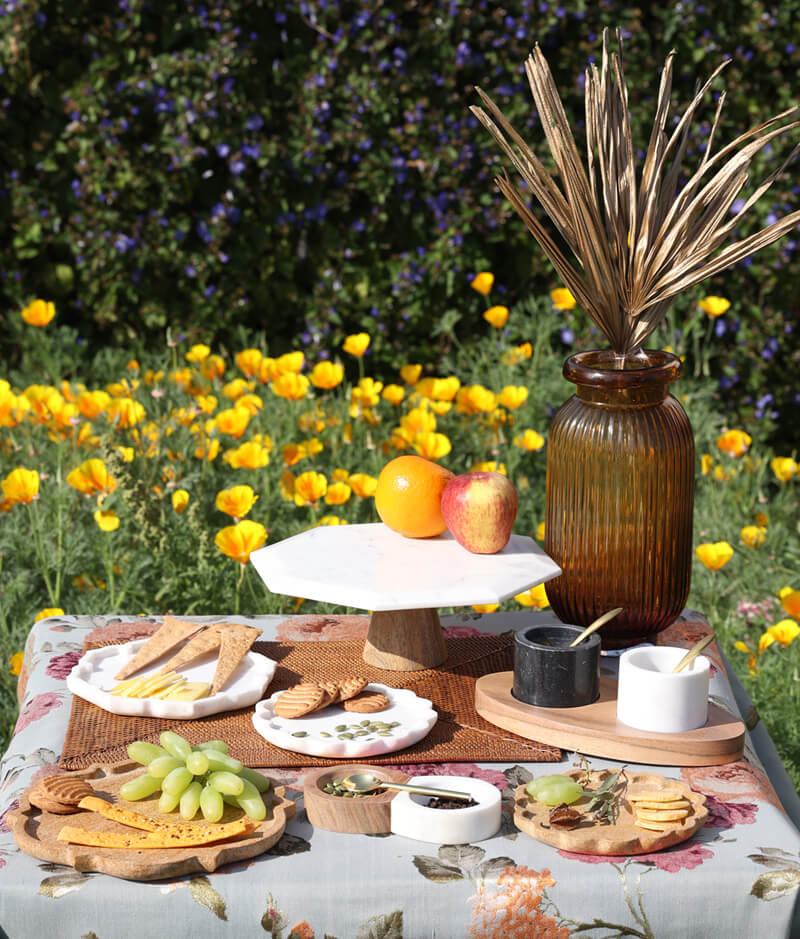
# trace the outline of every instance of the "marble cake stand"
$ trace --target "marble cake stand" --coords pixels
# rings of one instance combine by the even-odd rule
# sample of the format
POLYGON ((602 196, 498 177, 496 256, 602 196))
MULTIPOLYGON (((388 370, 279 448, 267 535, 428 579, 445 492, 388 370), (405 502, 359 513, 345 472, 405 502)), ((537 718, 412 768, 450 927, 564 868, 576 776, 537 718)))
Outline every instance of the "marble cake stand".
POLYGON ((253 552, 250 560, 271 592, 373 611, 362 658, 369 664, 387 670, 417 670, 436 667, 446 659, 446 650, 438 613, 438 607, 497 603, 559 575, 562 570, 528 536, 512 535, 504 550, 492 555, 474 555, 459 545, 449 532, 435 538, 411 539, 398 534, 381 523, 314 528, 253 552))

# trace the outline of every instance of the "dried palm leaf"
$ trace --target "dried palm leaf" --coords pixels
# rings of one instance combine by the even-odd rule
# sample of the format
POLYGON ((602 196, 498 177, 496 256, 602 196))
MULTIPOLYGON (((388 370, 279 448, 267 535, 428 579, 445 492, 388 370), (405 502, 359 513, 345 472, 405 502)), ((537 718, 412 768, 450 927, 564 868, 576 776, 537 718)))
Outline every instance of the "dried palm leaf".
POLYGON ((694 172, 684 171, 693 120, 709 89, 729 62, 722 62, 696 91, 669 134, 666 129, 670 114, 674 52, 668 53, 661 76, 653 125, 641 172, 637 175, 627 89, 622 61, 622 36, 617 30, 618 52, 609 52, 608 31, 604 31, 601 64, 585 71, 586 161, 581 157, 547 61, 537 45, 524 66, 556 172, 551 174, 489 96, 477 88, 482 104, 470 109, 494 137, 526 185, 516 186, 505 172, 495 180, 576 299, 597 324, 616 353, 621 357, 636 351, 660 325, 673 297, 779 239, 800 223, 800 210, 788 214, 748 237, 726 244, 741 219, 771 186, 798 152, 799 146, 755 188, 736 212, 732 207, 749 181, 752 158, 774 139, 800 126, 799 107, 791 108, 747 131, 711 155, 726 97, 721 93, 703 156, 694 172), (555 238, 529 205, 530 191, 555 229, 555 238))

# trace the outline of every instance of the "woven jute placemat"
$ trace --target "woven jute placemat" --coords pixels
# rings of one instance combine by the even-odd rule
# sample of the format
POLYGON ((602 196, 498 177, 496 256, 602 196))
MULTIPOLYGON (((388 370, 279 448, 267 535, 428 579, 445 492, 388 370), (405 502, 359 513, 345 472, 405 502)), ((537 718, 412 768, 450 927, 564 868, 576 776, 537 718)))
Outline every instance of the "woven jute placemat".
MULTIPOLYGON (((370 666, 362 659, 363 641, 258 642, 254 649, 279 663, 267 694, 290 687, 301 679, 336 678, 359 674, 370 680, 413 690, 418 696, 430 699, 438 710, 438 721, 422 741, 395 753, 369 758, 369 762, 379 764, 461 762, 545 762, 561 760, 560 749, 532 741, 494 726, 477 714, 474 707, 474 685, 479 676, 513 668, 513 639, 508 636, 485 636, 446 638, 448 658, 438 669, 387 672, 370 666)), ((95 762, 111 763, 127 759, 126 745, 135 740, 157 742, 161 731, 172 729, 194 744, 211 739, 223 739, 229 744, 229 752, 249 766, 288 767, 335 765, 341 761, 295 753, 271 745, 256 732, 251 721, 252 707, 188 721, 119 716, 109 713, 75 695, 60 763, 65 769, 81 769, 95 762)), ((89 649, 129 640, 119 632, 104 637, 98 629, 86 643, 89 649)))

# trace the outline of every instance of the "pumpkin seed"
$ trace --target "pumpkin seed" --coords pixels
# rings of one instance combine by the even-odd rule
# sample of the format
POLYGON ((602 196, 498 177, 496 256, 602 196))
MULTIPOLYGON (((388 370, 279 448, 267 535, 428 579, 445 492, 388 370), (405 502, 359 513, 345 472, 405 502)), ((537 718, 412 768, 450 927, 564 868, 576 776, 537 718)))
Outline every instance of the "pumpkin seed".
POLYGON ((305 731, 298 731, 291 734, 293 735, 291 736, 300 738, 308 736, 308 733, 305 731))

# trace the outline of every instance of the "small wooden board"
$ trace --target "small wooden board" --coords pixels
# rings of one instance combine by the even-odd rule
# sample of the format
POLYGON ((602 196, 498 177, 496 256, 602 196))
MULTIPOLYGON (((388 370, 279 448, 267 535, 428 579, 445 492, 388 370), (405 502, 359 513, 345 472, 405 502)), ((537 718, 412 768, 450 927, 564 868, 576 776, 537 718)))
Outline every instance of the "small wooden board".
POLYGON ((488 674, 478 679, 475 688, 475 704, 477 712, 489 722, 529 739, 590 755, 643 764, 694 766, 724 764, 739 759, 743 753, 745 725, 725 710, 709 703, 707 723, 704 727, 678 734, 663 734, 640 731, 619 722, 616 715, 617 683, 613 678, 600 677, 600 699, 589 705, 572 708, 541 708, 518 701, 512 694, 513 671, 488 674))
MULTIPOLYGON (((55 815, 32 806, 28 798, 29 788, 21 796, 18 808, 7 813, 7 821, 21 850, 41 860, 73 866, 78 871, 96 871, 131 880, 146 881, 177 877, 198 872, 212 872, 224 864, 254 857, 266 851, 276 843, 284 832, 287 819, 295 815, 295 802, 285 799, 283 787, 273 787, 263 795, 271 809, 263 822, 251 833, 222 843, 199 847, 135 850, 81 846, 58 841, 57 836, 63 826, 72 825, 98 831, 135 831, 92 812, 81 810, 71 815, 55 815)), ((129 804, 119 797, 119 789, 128 780, 141 774, 146 768, 127 760, 121 764, 105 765, 95 764, 72 775, 85 779, 99 796, 159 820, 181 822, 179 813, 163 814, 158 811, 158 796, 129 804)), ((242 816, 242 811, 226 805, 221 822, 230 822, 242 816)))
POLYGON ((390 818, 391 801, 397 795, 397 791, 387 791, 373 795, 350 798, 328 794, 322 790, 327 783, 357 773, 369 773, 385 781, 404 783, 410 778, 407 774, 387 767, 363 764, 348 764, 339 766, 323 768, 306 774, 304 786, 304 803, 308 819, 314 827, 344 833, 382 834, 391 831, 390 818))
MULTIPOLYGON (((648 773, 633 773, 626 771, 627 784, 619 798, 615 824, 603 824, 587 819, 570 831, 547 826, 551 807, 529 799, 523 784, 514 793, 514 821, 518 828, 535 839, 561 849, 577 853, 610 856, 626 856, 655 852, 687 840, 703 826, 708 816, 704 795, 694 791, 682 781, 648 773), (667 789, 671 791, 678 790, 691 804, 690 814, 685 820, 672 823, 663 833, 637 827, 634 821, 633 806, 624 793, 637 790, 667 789)), ((611 774, 610 770, 590 771, 589 789, 595 789, 611 774)), ((569 807, 581 811, 585 810, 590 800, 588 796, 584 796, 569 807)), ((583 782, 585 775, 581 769, 562 774, 583 782)))

